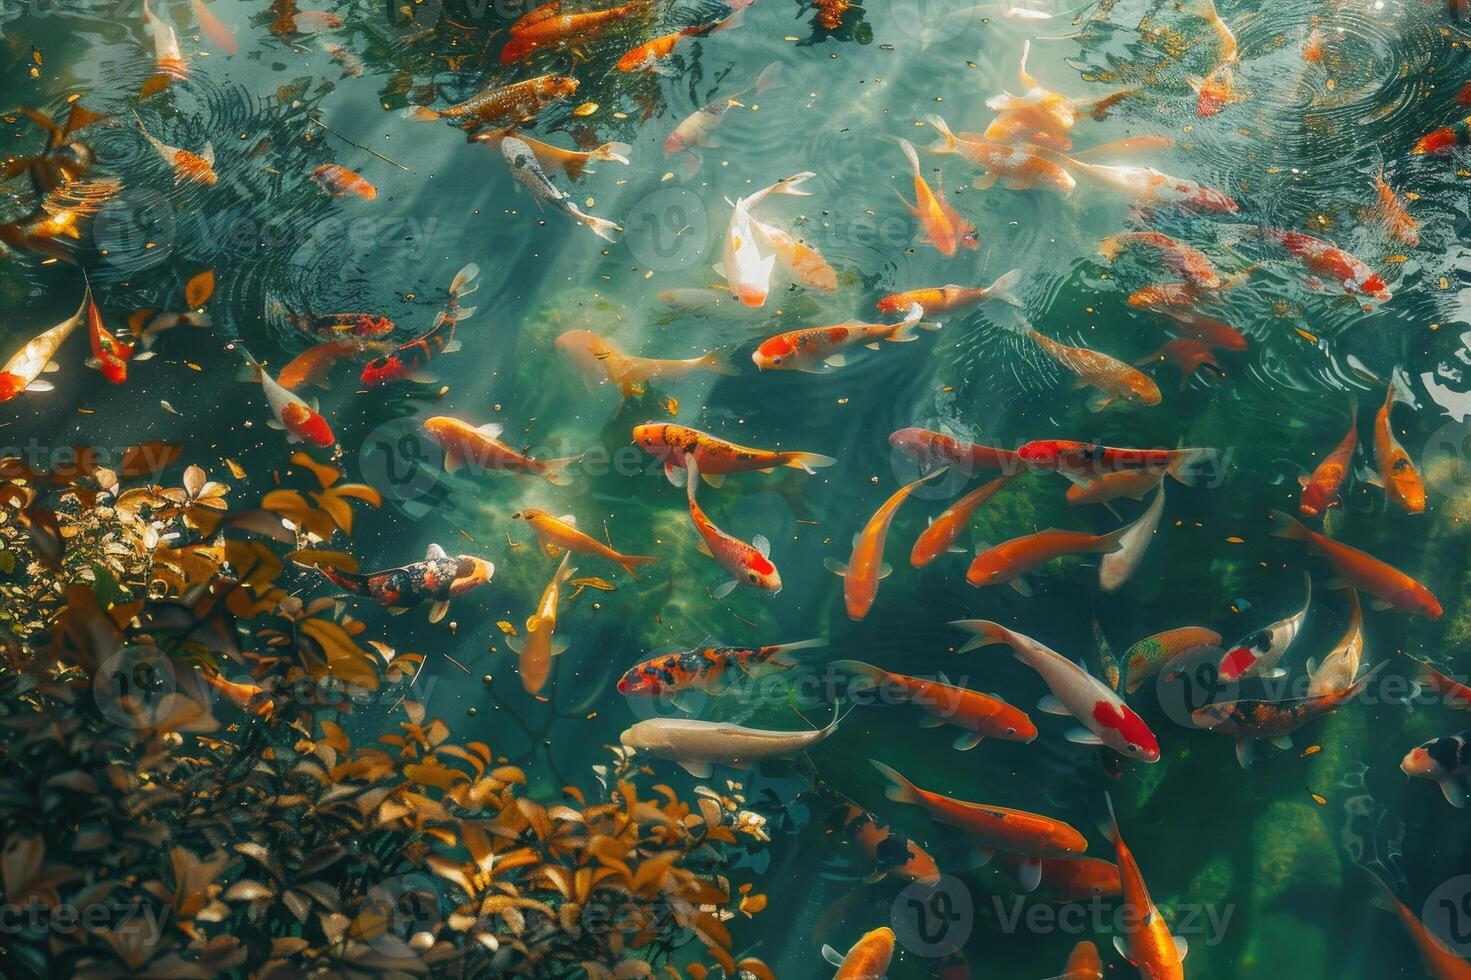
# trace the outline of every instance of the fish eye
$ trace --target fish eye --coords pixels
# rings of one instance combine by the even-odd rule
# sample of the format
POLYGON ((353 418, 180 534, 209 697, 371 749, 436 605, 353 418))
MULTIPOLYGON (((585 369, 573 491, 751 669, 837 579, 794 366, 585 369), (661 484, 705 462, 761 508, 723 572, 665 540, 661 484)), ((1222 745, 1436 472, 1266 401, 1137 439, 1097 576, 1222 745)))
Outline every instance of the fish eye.
POLYGON ((1140 751, 1137 745, 1131 743, 1127 747, 1127 751, 1131 753, 1136 753, 1140 751))
POLYGON ((1017 733, 1017 729, 1014 727, 1010 727, 1006 730, 1008 735, 1014 735, 1017 733))
POLYGON ((759 578, 757 574, 752 571, 749 575, 749 580, 753 583, 758 582, 759 578))
POLYGON ((778 364, 782 363, 782 356, 777 356, 773 358, 773 364, 778 364))

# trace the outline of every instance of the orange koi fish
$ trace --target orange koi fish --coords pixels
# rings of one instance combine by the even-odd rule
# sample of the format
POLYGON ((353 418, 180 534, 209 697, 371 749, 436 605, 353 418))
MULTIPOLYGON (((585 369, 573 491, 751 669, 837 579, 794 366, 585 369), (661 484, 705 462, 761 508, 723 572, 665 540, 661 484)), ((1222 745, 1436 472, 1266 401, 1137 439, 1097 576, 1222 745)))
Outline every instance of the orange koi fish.
POLYGON ((846 349, 860 344, 872 350, 880 349, 880 341, 903 343, 919 339, 914 329, 940 330, 940 323, 922 320, 924 310, 917 304, 913 304, 902 321, 892 324, 875 324, 852 321, 830 326, 805 328, 776 335, 763 341, 752 354, 752 360, 760 370, 784 370, 823 374, 847 364, 846 349))
POLYGON ((1104 473, 1144 469, 1171 476, 1183 484, 1189 485, 1194 481, 1190 469, 1212 457, 1214 449, 1153 449, 1119 448, 1068 440, 1034 440, 1019 447, 1016 455, 1021 462, 1030 467, 1048 469, 1069 474, 1097 475, 1104 473))
POLYGON ((377 196, 377 188, 358 173, 334 163, 328 163, 316 167, 309 177, 331 196, 345 196, 349 194, 355 194, 367 200, 374 200, 377 196))
POLYGON ((283 367, 278 377, 279 383, 288 390, 296 391, 308 385, 327 389, 326 376, 339 360, 360 354, 365 348, 363 344, 338 341, 327 341, 304 350, 283 367))
POLYGON ((1018 81, 1023 91, 1020 96, 1005 92, 987 99, 986 106, 999 113, 982 134, 984 140, 1003 143, 1031 143, 1065 151, 1071 148, 1070 132, 1078 120, 1079 102, 1045 88, 1026 70, 1030 49, 1030 39, 1023 44, 1018 67, 1018 81))
POLYGON ((672 485, 680 486, 685 482, 686 474, 682 472, 689 458, 696 459, 702 480, 717 488, 722 485, 726 474, 755 471, 770 473, 777 467, 797 468, 811 475, 815 469, 833 466, 837 460, 817 453, 758 449, 740 445, 692 428, 671 423, 648 423, 634 427, 633 441, 651 455, 664 461, 664 473, 672 485))
POLYGON ((1101 958, 1096 946, 1092 941, 1082 940, 1075 946, 1066 963, 1063 972, 1056 980, 1103 980, 1104 973, 1101 958))
POLYGON ((564 653, 569 645, 565 638, 555 635, 561 585, 577 571, 567 566, 572 553, 568 551, 564 555, 552 579, 544 591, 536 610, 525 622, 525 636, 507 636, 507 646, 519 656, 519 672, 525 690, 533 695, 539 693, 549 679, 552 658, 564 653))
POLYGON ((88 316, 88 328, 92 357, 87 360, 87 366, 99 370, 108 381, 114 384, 124 384, 128 377, 128 364, 130 360, 144 361, 154 357, 152 350, 134 355, 136 346, 123 343, 105 327, 99 310, 88 285, 87 292, 88 316))
POLYGON ((1405 205, 1385 178, 1382 163, 1376 179, 1376 192, 1379 202, 1377 217, 1385 226, 1391 237, 1411 247, 1419 245, 1418 224, 1409 214, 1405 205))
POLYGON ((536 475, 558 486, 570 485, 573 477, 566 471, 581 460, 580 456, 541 460, 526 456, 499 440, 504 428, 500 424, 490 423, 477 427, 451 417, 442 416, 425 419, 423 430, 442 447, 445 455, 444 466, 446 472, 454 473, 469 465, 475 474, 508 472, 536 475))
POLYGON ((1389 887, 1378 876, 1371 874, 1376 886, 1376 904, 1394 913, 1409 936, 1418 953, 1425 975, 1436 980, 1471 980, 1471 964, 1449 949, 1440 938, 1430 931, 1412 911, 1397 899, 1389 887))
POLYGON ((874 514, 854 539, 850 562, 846 565, 832 558, 825 559, 824 566, 844 579, 844 597, 848 615, 855 621, 866 617, 876 597, 879 582, 893 571, 882 559, 886 535, 899 507, 922 484, 945 472, 941 467, 898 489, 874 514))
POLYGON ((757 534, 749 545, 717 527, 696 503, 696 487, 699 482, 698 462, 692 457, 686 457, 686 467, 689 472, 686 487, 689 510, 700 539, 698 545, 700 551, 712 557, 732 573, 733 577, 714 590, 715 599, 724 598, 739 584, 746 584, 776 595, 781 589, 780 575, 770 559, 770 541, 763 535, 757 534))
POLYGON ((1168 304, 1157 304, 1144 294, 1147 290, 1141 290, 1130 296, 1129 303, 1134 308, 1145 308, 1169 317, 1175 322, 1178 332, 1203 340, 1217 350, 1242 351, 1248 348, 1247 338, 1241 332, 1218 319, 1168 304), (1141 301, 1136 303, 1136 296, 1141 301))
POLYGON ((514 136, 528 146, 539 163, 545 168, 560 169, 572 180, 580 179, 589 164, 597 161, 614 162, 626 165, 630 163, 628 155, 631 150, 629 144, 618 142, 608 142, 589 151, 571 150, 533 139, 524 133, 511 129, 499 129, 474 135, 473 139, 498 149, 507 137, 514 136))
POLYGON ((418 105, 406 111, 408 118, 424 121, 447 119, 457 121, 466 129, 488 126, 504 126, 517 124, 533 118, 544 108, 561 99, 575 96, 579 83, 575 77, 546 74, 522 81, 485 90, 467 100, 440 110, 418 105))
POLYGON ((289 443, 304 442, 323 448, 333 446, 335 437, 329 425, 317 409, 273 379, 240 342, 228 345, 239 350, 247 365, 253 370, 256 380, 261 384, 274 417, 269 426, 287 431, 289 443))
POLYGON ((838 968, 833 980, 882 980, 886 975, 894 952, 895 934, 889 927, 880 927, 865 934, 850 949, 847 954, 840 954, 829 945, 822 946, 822 956, 830 964, 838 968))
POLYGON ((1426 504, 1426 490, 1413 461, 1393 433, 1391 414, 1394 404, 1399 401, 1414 406, 1413 399, 1396 373, 1389 381, 1385 401, 1376 415, 1374 430, 1375 459, 1378 469, 1379 482, 1388 499, 1409 514, 1423 514, 1426 504))
POLYGON ((1412 154, 1434 154, 1441 155, 1448 154, 1454 149, 1471 144, 1471 116, 1448 126, 1437 128, 1419 139, 1412 148, 1412 154))
MULTIPOLYGON (((1075 857, 1071 858, 1047 858, 1041 860, 1041 884, 1047 891, 1047 896, 1051 901, 1067 904, 1117 895, 1121 892, 1120 873, 1114 863, 1099 858, 1075 857)), ((998 855, 997 860, 1014 878, 1019 876, 1019 860, 1011 855, 998 855)))
POLYGON ((1337 445, 1314 470, 1311 477, 1303 476, 1299 478, 1302 491, 1299 507, 1300 513, 1305 517, 1315 517, 1340 504, 1339 493, 1357 447, 1357 399, 1351 402, 1349 429, 1337 445))
POLYGON ((627 17, 645 12, 649 9, 649 3, 644 0, 636 0, 618 7, 577 13, 560 14, 560 0, 555 0, 530 12, 511 25, 509 30, 510 38, 499 54, 503 66, 524 60, 539 50, 583 43, 593 39, 627 17))
POLYGON ((927 713, 920 727, 931 728, 949 724, 966 730, 956 738, 953 747, 962 752, 975 748, 985 737, 1028 743, 1037 737, 1036 727, 1025 712, 997 697, 953 685, 942 675, 933 680, 890 672, 856 660, 833 661, 831 666, 862 680, 864 686, 856 690, 882 689, 886 695, 919 706, 927 713))
POLYGON ((1471 687, 1464 684, 1441 672, 1428 663, 1415 657, 1410 657, 1417 664, 1416 679, 1418 683, 1442 695, 1441 703, 1447 707, 1462 710, 1471 710, 1471 687))
POLYGON ((1216 360, 1209 344, 1197 338, 1174 338, 1165 343, 1151 355, 1135 363, 1135 366, 1143 366, 1164 361, 1172 362, 1180 371, 1181 376, 1179 390, 1184 391, 1197 371, 1204 369, 1218 378, 1225 379, 1226 373, 1216 360))
POLYGON ((748 218, 750 227, 772 252, 776 258, 790 273, 794 280, 809 288, 825 292, 834 292, 838 289, 837 272, 826 260, 816 246, 802 240, 784 229, 765 222, 750 214, 748 218))
POLYGON ((1099 255, 1112 262, 1124 249, 1133 246, 1145 246, 1159 251, 1166 267, 1185 277, 1192 285, 1205 289, 1214 289, 1222 285, 1219 273, 1205 253, 1196 248, 1162 233, 1151 231, 1136 231, 1123 233, 1105 238, 1098 244, 1099 255))
POLYGON ((1076 376, 1075 388, 1093 387, 1100 393, 1091 398, 1089 408, 1094 411, 1100 411, 1119 399, 1140 405, 1151 406, 1159 404, 1162 398, 1161 392, 1154 381, 1138 370, 1106 354, 1083 347, 1073 347, 1047 337, 1034 328, 1026 327, 1025 332, 1060 366, 1076 376))
POLYGON ((1439 619, 1443 612, 1441 605, 1428 588, 1397 569, 1364 552, 1315 532, 1285 513, 1274 510, 1270 516, 1283 525, 1272 530, 1272 536, 1306 542, 1309 552, 1323 556, 1341 579, 1353 586, 1378 598, 1377 607, 1390 608, 1412 615, 1424 615, 1431 619, 1439 619))
POLYGON ((1233 33, 1216 11, 1213 0, 1206 0, 1201 16, 1208 21, 1220 40, 1221 50, 1215 67, 1203 78, 1191 78, 1188 83, 1197 94, 1196 115, 1202 118, 1214 116, 1240 97, 1234 93, 1234 69, 1239 59, 1238 43, 1233 33))
POLYGON ((839 831, 855 840, 875 864, 875 871, 864 880, 876 882, 891 874, 903 881, 933 885, 938 883, 941 873, 934 859, 913 841, 893 832, 886 826, 881 825, 873 815, 852 804, 844 804, 839 813, 839 831))
POLYGON ((0 402, 10 401, 26 391, 40 393, 54 390, 53 384, 39 379, 42 373, 55 367, 53 359, 57 351, 86 316, 90 300, 90 290, 88 290, 75 314, 31 339, 0 368, 0 402))
POLYGON ((1065 494, 1069 505, 1104 504, 1121 497, 1139 500, 1160 485, 1165 474, 1157 470, 1145 469, 1127 469, 1090 476, 1077 475, 1065 494))
POLYGON ((949 550, 961 531, 967 527, 974 512, 994 495, 1016 474, 1010 472, 965 495, 935 518, 916 540, 910 555, 911 565, 916 568, 924 567, 949 550))
POLYGON ((618 71, 625 72, 644 70, 654 70, 663 61, 672 55, 676 47, 686 38, 703 37, 723 29, 734 29, 740 22, 733 17, 723 20, 689 26, 642 43, 621 56, 615 67, 618 71))
POLYGON ((1001 143, 973 140, 955 136, 941 116, 930 114, 925 117, 928 124, 935 128, 940 137, 939 141, 927 148, 932 153, 957 155, 988 172, 973 182, 975 189, 987 190, 999 180, 1003 188, 1010 190, 1043 189, 1067 195, 1076 187, 1076 181, 1066 169, 1051 161, 1016 147, 1001 143))
POLYGON ((888 295, 877 301, 876 307, 881 313, 894 314, 909 310, 918 303, 925 315, 931 317, 962 312, 989 301, 1005 302, 1018 307, 1022 305, 1014 290, 1021 280, 1021 270, 1011 270, 1001 276, 988 287, 967 287, 951 284, 939 287, 922 288, 888 295))
POLYGON ((989 447, 957 439, 947 434, 921 428, 911 427, 895 431, 889 438, 891 446, 909 456, 923 470, 939 465, 953 466, 968 477, 979 471, 993 469, 1008 473, 1018 473, 1023 467, 1017 452, 989 447))
POLYGON ((649 556, 625 555, 577 529, 575 516, 569 514, 559 518, 535 508, 525 508, 513 514, 511 518, 524 520, 536 536, 544 551, 551 557, 556 557, 562 550, 600 557, 619 564, 633 578, 638 579, 635 569, 640 565, 656 562, 657 558, 649 556))
POLYGON ((1386 665, 1382 662, 1345 689, 1327 694, 1277 701, 1266 699, 1245 699, 1211 704, 1194 711, 1191 718, 1198 727, 1234 736, 1238 762, 1243 769, 1250 769, 1254 761, 1256 741, 1264 739, 1285 750, 1292 746, 1291 733, 1353 699, 1372 676, 1386 665))
POLYGON ((209 671, 201 671, 198 675, 204 683, 241 709, 261 717, 268 717, 273 713, 274 704, 267 694, 265 688, 253 683, 233 682, 216 673, 209 671))
POLYGON ((869 762, 890 782, 885 794, 890 800, 920 807, 934 820, 958 828, 980 846, 983 864, 998 850, 1024 857, 1020 875, 1023 891, 1033 891, 1041 879, 1041 858, 1067 858, 1083 853, 1087 846, 1086 839, 1073 827, 1062 821, 1034 813, 988 804, 969 802, 921 789, 891 768, 873 759, 869 762))
POLYGON ((738 370, 730 364, 723 350, 711 351, 694 358, 682 359, 645 358, 625 353, 610 341, 591 331, 571 330, 557 337, 555 347, 579 368, 589 384, 606 380, 617 386, 624 398, 642 394, 648 382, 657 378, 678 378, 698 371, 730 376, 738 374, 738 370))
POLYGON ((654 697, 668 697, 692 689, 711 691, 723 686, 730 677, 758 677, 799 667, 799 660, 789 656, 799 651, 827 647, 827 640, 818 639, 754 648, 708 646, 669 654, 642 662, 629 669, 618 682, 617 689, 621 694, 654 697))
POLYGON ((225 24, 200 0, 191 0, 194 13, 203 34, 227 56, 232 56, 238 52, 238 45, 233 31, 225 24))
POLYGON ((1143 980, 1184 980, 1183 961, 1189 951, 1185 938, 1173 936, 1168 925, 1153 902, 1134 856, 1121 837, 1111 798, 1106 796, 1111 824, 1109 838, 1114 845, 1121 879, 1123 923, 1121 933, 1115 936, 1114 942, 1117 952, 1135 966, 1143 980))
POLYGON ((898 141, 912 168, 916 201, 911 205, 899 194, 900 200, 919 221, 922 231, 920 242, 931 244, 945 256, 953 256, 958 247, 978 249, 979 243, 975 230, 948 202, 941 191, 932 190, 923 177, 917 154, 911 143, 901 137, 898 141))
POLYGON ((148 132, 135 111, 134 115, 140 130, 145 138, 155 150, 175 171, 175 184, 188 180, 209 185, 217 183, 218 177, 213 168, 215 158, 212 143, 207 141, 199 154, 165 144, 154 137, 148 132))
POLYGON ((967 572, 966 579, 973 586, 978 588, 1007 583, 1022 595, 1030 595, 1030 587, 1020 577, 1050 560, 1067 555, 1092 553, 1107 554, 1119 550, 1126 527, 1108 534, 1100 535, 1057 529, 1051 529, 1014 538, 977 554, 967 572))
POLYGON ((1261 233, 1263 240, 1278 245, 1302 263, 1309 271, 1322 276, 1340 287, 1348 294, 1357 293, 1379 301, 1388 301, 1392 294, 1382 278, 1357 257, 1327 242, 1298 232, 1275 229, 1264 229, 1261 233))

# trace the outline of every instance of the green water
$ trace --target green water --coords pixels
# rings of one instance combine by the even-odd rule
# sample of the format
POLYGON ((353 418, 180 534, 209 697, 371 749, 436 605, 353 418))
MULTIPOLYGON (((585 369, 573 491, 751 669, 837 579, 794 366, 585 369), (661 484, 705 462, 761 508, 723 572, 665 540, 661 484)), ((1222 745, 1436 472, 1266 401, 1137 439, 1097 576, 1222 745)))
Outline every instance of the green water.
MULTIPOLYGON (((257 386, 241 382, 227 341, 241 339, 275 371, 309 342, 265 314, 268 294, 295 311, 363 311, 394 318, 404 341, 429 328, 455 270, 480 265, 479 312, 459 328, 464 349, 433 361, 437 382, 358 390, 354 368, 340 367, 320 397, 348 474, 389 498, 348 545, 366 569, 409 563, 434 542, 496 561, 494 584, 456 603, 445 625, 358 608, 398 649, 425 651, 428 710, 510 755, 534 752, 538 793, 591 779, 621 730, 648 711, 615 693, 621 671, 650 655, 714 640, 751 645, 826 636, 841 656, 997 693, 1029 711, 1045 690, 1031 670, 991 650, 956 656, 955 618, 991 618, 1094 664, 1093 614, 1115 652, 1162 628, 1206 624, 1230 641, 1301 608, 1303 568, 1318 582, 1305 629, 1283 661, 1297 676, 1343 634, 1345 605, 1323 564, 1267 534, 1269 509, 1296 510, 1297 479, 1342 437, 1351 398, 1359 399, 1364 468, 1380 390, 1347 368, 1351 357, 1382 377, 1402 368, 1420 407, 1396 409, 1396 431, 1430 484, 1427 514, 1409 517, 1353 476, 1331 534, 1397 565, 1435 590, 1447 612, 1438 622, 1367 610, 1367 662, 1406 677, 1406 652, 1464 671, 1471 626, 1464 547, 1471 495, 1464 480, 1466 199, 1457 161, 1408 154, 1419 135, 1460 118, 1461 34, 1440 4, 1280 4, 1221 8, 1241 44, 1237 104, 1202 120, 1186 79, 1209 71, 1216 46, 1205 20, 1176 6, 1121 2, 1032 22, 966 2, 876 2, 831 34, 791 0, 759 0, 740 29, 684 43, 661 76, 616 73, 617 56, 647 37, 723 14, 722 7, 668 9, 586 48, 503 70, 496 56, 519 9, 421 5, 411 22, 377 4, 332 6, 344 25, 287 43, 270 34, 264 5, 223 0, 209 8, 238 32, 240 53, 227 58, 199 37, 187 4, 164 7, 192 64, 191 79, 138 104, 153 58, 137 5, 6 5, 4 103, 60 111, 67 96, 116 119, 82 134, 123 187, 75 248, 110 325, 143 307, 178 308, 186 279, 213 268, 212 329, 168 331, 121 388, 81 366, 83 339, 69 342, 51 394, 28 394, 0 409, 0 453, 171 440, 220 479, 227 456, 249 473, 236 492, 266 491, 290 454, 257 386), (915 468, 887 445, 893 429, 943 427, 992 446, 1061 437, 1122 446, 1213 446, 1229 465, 1208 487, 1169 485, 1165 516, 1137 575, 1117 594, 1099 593, 1094 560, 1054 563, 1033 577, 1034 596, 967 586, 959 554, 917 572, 904 558, 915 536, 963 483, 950 477, 902 507, 890 535, 891 576, 864 622, 850 622, 824 557, 847 559, 849 538, 915 468), (873 301, 897 289, 982 284, 1018 267, 1026 316, 1048 336, 1136 361, 1165 341, 1167 320, 1128 308, 1131 290, 1173 278, 1143 249, 1106 265, 1096 243, 1127 227, 1152 227, 1203 249, 1226 272, 1263 264, 1211 312, 1247 334, 1248 350, 1219 354, 1225 378, 1198 377, 1180 391, 1173 367, 1155 367, 1163 404, 1092 412, 1065 373, 986 310, 946 318, 942 330, 859 357, 828 375, 756 371, 748 356, 760 338, 799 327, 873 318, 873 301), (956 158, 926 157, 926 173, 978 229, 980 248, 947 259, 925 244, 893 191, 913 192, 895 137, 932 142, 922 116, 939 111, 956 131, 984 129, 987 97, 1012 89, 1023 39, 1035 41, 1028 68, 1047 88, 1084 100, 1136 88, 1102 121, 1084 117, 1071 134, 1078 148, 1139 134, 1171 135, 1178 145, 1127 159, 1226 190, 1242 204, 1238 216, 1131 210, 1119 196, 1084 184, 1070 196, 969 187, 975 170, 956 158), (409 104, 456 102, 486 87, 555 69, 581 79, 578 95, 545 111, 531 134, 555 144, 628 142, 631 166, 603 163, 570 189, 578 205, 627 229, 611 246, 529 197, 493 151, 448 126, 403 118, 409 104), (700 497, 715 522, 745 540, 764 533, 785 586, 777 597, 710 595, 726 574, 698 552, 681 491, 628 442, 632 425, 671 417, 747 445, 817 451, 840 460, 832 469, 734 477, 700 497), (688 313, 659 300, 661 290, 710 286, 732 199, 806 169, 811 197, 773 200, 762 214, 817 245, 840 276, 832 295, 780 284, 763 309, 688 313), (577 565, 618 585, 564 604, 558 632, 571 642, 542 701, 523 693, 497 621, 524 623, 554 570, 512 514, 527 506, 568 514, 624 551, 660 557, 637 584, 596 558, 577 565), (529 478, 448 476, 417 424, 433 414, 504 425, 507 441, 549 457, 595 451, 567 488, 529 478), (728 347, 741 374, 666 381, 623 403, 608 384, 591 388, 551 342, 570 328, 599 332, 633 354, 677 359, 728 347), (1395 298, 1368 313, 1249 234, 1261 226, 1306 230, 1352 251, 1387 279, 1395 298), (178 184, 129 121, 132 107, 165 143, 216 150, 217 185, 178 184), (700 105, 739 93, 714 149, 666 160, 664 137, 700 105), (1418 248, 1391 242, 1371 216, 1380 165, 1419 223, 1418 248), (359 171, 379 188, 376 201, 325 197, 307 174, 329 160, 359 171), (349 78, 319 45, 325 37, 357 54, 366 73, 349 78), (783 84, 759 95, 744 91, 774 62, 783 84), (1316 20, 1327 54, 1303 59, 1316 20)), ((921 842, 955 875, 951 921, 901 929, 892 977, 966 976, 940 959, 960 942, 972 977, 1053 977, 1079 938, 1098 941, 1111 976, 1131 975, 1093 920, 1013 919, 1017 897, 992 868, 973 868, 960 835, 886 799, 868 758, 884 760, 929 790, 1054 815, 1085 831, 1092 856, 1113 857, 1097 826, 1108 791, 1156 903, 1191 941, 1190 978, 1418 977, 1417 955, 1395 918, 1372 907, 1364 864, 1374 864, 1418 915, 1471 867, 1462 818, 1427 781, 1405 782, 1398 760, 1417 743, 1464 727, 1443 704, 1397 705, 1379 690, 1298 732, 1293 751, 1264 748, 1250 773, 1238 768, 1229 738, 1174 722, 1145 686, 1130 701, 1159 735, 1163 759, 1109 776, 1096 751, 1062 740, 1069 722, 1032 711, 1042 735, 1030 745, 991 741, 962 754, 907 707, 856 709, 807 760, 746 775, 746 794, 771 821, 774 841, 754 858, 771 906, 754 920, 731 922, 736 941, 787 978, 830 975, 817 950, 913 914, 899 882, 867 883, 863 853, 825 828, 832 798, 808 792, 811 775, 921 842)), ((1104 507, 1068 507, 1059 476, 1027 473, 979 511, 961 545, 997 541, 1050 526, 1108 532, 1120 524, 1104 507)), ((17 252, 0 269, 5 354, 74 309, 83 289, 79 269, 17 252)), ((781 728, 804 727, 781 690, 761 702, 713 698, 700 714, 781 728)), ((34 153, 40 137, 24 119, 6 126, 7 154, 34 153)), ((357 717, 366 734, 393 724, 386 709, 357 717)), ((693 786, 670 762, 650 762, 660 779, 693 786)))

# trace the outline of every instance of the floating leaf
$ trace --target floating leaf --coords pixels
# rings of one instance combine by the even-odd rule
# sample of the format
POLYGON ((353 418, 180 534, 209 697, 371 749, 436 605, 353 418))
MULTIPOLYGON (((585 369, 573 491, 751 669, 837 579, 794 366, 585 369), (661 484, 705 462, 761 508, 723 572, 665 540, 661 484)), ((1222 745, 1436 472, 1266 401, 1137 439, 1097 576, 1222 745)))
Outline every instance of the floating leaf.
POLYGON ((215 276, 213 270, 208 269, 190 278, 186 284, 184 292, 187 306, 192 309, 198 309, 208 302, 215 290, 215 276))

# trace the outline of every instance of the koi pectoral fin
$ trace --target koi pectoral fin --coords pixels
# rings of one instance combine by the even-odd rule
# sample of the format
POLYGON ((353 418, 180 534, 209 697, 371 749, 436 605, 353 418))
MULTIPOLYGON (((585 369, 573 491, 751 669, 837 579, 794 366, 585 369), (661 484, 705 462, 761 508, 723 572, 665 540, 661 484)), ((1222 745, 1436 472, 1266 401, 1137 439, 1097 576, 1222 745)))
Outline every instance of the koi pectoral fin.
POLYGON ((848 566, 844 563, 838 560, 829 557, 824 559, 824 567, 840 577, 846 578, 848 571, 848 566))

